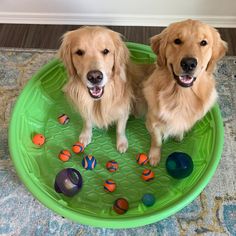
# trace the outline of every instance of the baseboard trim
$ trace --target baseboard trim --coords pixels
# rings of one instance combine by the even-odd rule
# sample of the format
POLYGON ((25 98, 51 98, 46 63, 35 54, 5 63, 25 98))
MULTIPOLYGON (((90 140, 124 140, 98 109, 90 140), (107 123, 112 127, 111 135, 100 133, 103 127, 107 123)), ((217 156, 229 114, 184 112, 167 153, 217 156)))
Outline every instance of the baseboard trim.
POLYGON ((229 28, 236 28, 236 16, 191 16, 187 15, 183 16, 171 15, 134 15, 112 14, 77 14, 55 13, 46 14, 44 13, 20 13, 4 12, 0 12, 0 23, 6 23, 29 24, 46 24, 69 25, 108 25, 131 26, 166 26, 173 22, 179 21, 188 18, 200 20, 206 23, 216 27, 229 28))

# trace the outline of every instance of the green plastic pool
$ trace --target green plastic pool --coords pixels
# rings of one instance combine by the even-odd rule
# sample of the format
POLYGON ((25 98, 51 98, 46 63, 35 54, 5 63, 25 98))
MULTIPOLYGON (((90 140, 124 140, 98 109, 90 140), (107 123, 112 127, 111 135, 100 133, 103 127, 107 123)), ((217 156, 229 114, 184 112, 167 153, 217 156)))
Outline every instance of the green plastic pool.
MULTIPOLYGON (((197 197, 210 180, 214 173, 220 160, 223 146, 223 128, 221 115, 218 104, 187 134, 182 142, 178 143, 173 140, 169 140, 164 144, 160 166, 151 169, 155 172, 155 179, 150 182, 144 182, 140 177, 145 167, 138 166, 135 160, 136 154, 140 152, 148 152, 150 141, 149 135, 145 128, 144 120, 131 117, 127 125, 127 135, 129 142, 129 148, 126 154, 120 154, 116 151, 115 138, 115 127, 110 127, 107 131, 94 128, 92 143, 85 149, 85 153, 94 155, 97 160, 97 167, 92 171, 86 171, 82 166, 81 162, 84 154, 77 155, 73 154, 71 159, 67 162, 61 162, 58 158, 59 152, 63 149, 71 150, 72 145, 77 141, 82 125, 81 117, 68 104, 61 89, 66 81, 66 73, 62 64, 56 58, 43 67, 28 83, 19 97, 13 111, 9 132, 9 143, 11 156, 18 174, 22 181, 33 195, 46 206, 61 215, 79 223, 102 227, 119 228, 127 228, 145 225, 161 220, 175 213, 187 205, 197 197), (54 181, 56 175, 61 169, 71 167, 79 170, 83 177, 83 188, 78 194, 70 198, 58 193, 54 189, 54 181), (194 170, 190 176, 181 180, 174 179, 167 174, 165 167, 165 162, 168 155, 177 151, 185 152, 193 158, 194 170), (113 202, 120 197, 128 199, 130 206, 129 210, 123 215, 116 214, 112 209, 113 202), (43 133, 46 138, 46 142, 40 149, 34 145, 31 140, 34 133, 43 133), (141 199, 144 193, 151 193, 155 195, 156 201, 153 206, 147 207, 142 204, 141 199), (106 193, 103 188, 103 182, 109 178, 113 179, 117 185, 116 191, 112 193, 106 193), (113 159, 119 163, 119 168, 117 172, 111 173, 106 170, 106 162, 113 159), (58 124, 57 117, 64 113, 70 117, 70 122, 66 125, 58 124)), ((149 46, 132 43, 127 43, 131 53, 131 58, 137 63, 153 63, 156 58, 149 46)))

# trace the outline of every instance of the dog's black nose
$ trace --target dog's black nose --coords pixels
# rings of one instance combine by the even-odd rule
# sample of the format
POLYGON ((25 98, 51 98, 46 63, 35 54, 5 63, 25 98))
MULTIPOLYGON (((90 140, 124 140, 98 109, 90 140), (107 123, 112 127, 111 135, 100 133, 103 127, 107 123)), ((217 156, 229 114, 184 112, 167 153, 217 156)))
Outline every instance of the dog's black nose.
POLYGON ((103 77, 103 73, 101 71, 97 70, 91 70, 93 71, 89 71, 87 74, 87 79, 93 84, 98 84, 102 81, 103 77))
POLYGON ((197 64, 197 60, 194 58, 186 58, 188 57, 184 58, 181 60, 181 66, 184 72, 191 72, 196 68, 197 64))

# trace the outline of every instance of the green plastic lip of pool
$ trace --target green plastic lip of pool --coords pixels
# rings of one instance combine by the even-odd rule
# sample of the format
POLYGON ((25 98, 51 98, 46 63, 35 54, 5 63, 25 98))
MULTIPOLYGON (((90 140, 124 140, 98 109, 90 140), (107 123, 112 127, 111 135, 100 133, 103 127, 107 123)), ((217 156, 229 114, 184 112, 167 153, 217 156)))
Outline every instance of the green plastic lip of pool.
MULTIPOLYGON (((205 117, 194 126, 180 144, 170 139, 164 144, 160 166, 151 169, 155 172, 155 179, 150 182, 142 181, 141 174, 145 167, 137 165, 135 157, 140 152, 147 152, 150 144, 150 139, 143 120, 130 118, 127 125, 127 134, 129 142, 129 148, 126 154, 119 154, 115 147, 115 127, 111 127, 106 131, 95 128, 93 132, 93 141, 85 150, 85 154, 90 154, 96 157, 97 165, 93 171, 86 171, 82 166, 81 162, 84 154, 73 155, 68 162, 61 162, 57 157, 59 152, 64 149, 71 150, 72 145, 77 141, 78 134, 82 128, 82 121, 79 115, 68 104, 61 90, 66 81, 66 73, 62 64, 56 58, 43 67, 28 83, 19 97, 12 114, 9 132, 9 144, 11 156, 19 177, 33 195, 46 206, 61 215, 79 223, 102 227, 117 228, 130 228, 144 225, 159 221, 177 212, 196 198, 208 183, 213 175, 221 158, 224 136, 222 119, 218 105, 214 106, 211 111, 207 113, 205 117), (67 197, 55 191, 53 186, 56 174, 64 168, 75 168, 81 173, 84 182, 81 191, 73 197, 67 197), (194 166, 193 172, 185 179, 177 180, 168 175, 165 168, 165 162, 168 155, 175 151, 187 153, 192 158, 194 166), (129 202, 130 209, 123 215, 118 215, 111 209, 115 200, 121 197, 126 198, 129 202), (34 133, 44 133, 47 142, 41 147, 35 147, 31 140, 34 133), (116 191, 112 193, 106 193, 103 189, 104 180, 111 178, 117 183, 116 191), (141 200, 145 193, 152 193, 156 200, 153 206, 149 207, 144 206, 141 200), (120 169, 111 174, 105 167, 108 160, 117 160, 120 169), (57 117, 62 114, 67 114, 70 118, 70 122, 65 125, 58 124, 57 117)), ((127 43, 133 61, 137 63, 153 63, 156 58, 149 46, 132 43, 127 43)))

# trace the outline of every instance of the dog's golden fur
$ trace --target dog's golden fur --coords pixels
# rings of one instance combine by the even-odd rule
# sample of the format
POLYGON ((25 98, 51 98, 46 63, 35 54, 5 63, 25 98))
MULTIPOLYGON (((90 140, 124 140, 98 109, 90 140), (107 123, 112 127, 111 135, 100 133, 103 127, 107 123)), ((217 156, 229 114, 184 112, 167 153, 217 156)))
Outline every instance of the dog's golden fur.
POLYGON ((63 36, 62 44, 59 50, 59 55, 63 62, 68 72, 69 80, 64 89, 65 93, 72 101, 79 111, 84 122, 82 131, 80 135, 79 140, 86 146, 91 142, 92 134, 92 127, 94 126, 107 128, 112 123, 116 123, 117 143, 117 148, 120 153, 125 152, 128 147, 128 142, 125 133, 126 123, 131 110, 133 93, 130 81, 127 75, 127 66, 129 59, 129 52, 125 44, 118 33, 103 27, 92 27, 87 26, 67 33, 63 36), (101 71, 104 79, 100 82, 101 86, 91 90, 97 97, 97 89, 102 90, 102 95, 98 99, 94 99, 89 92, 91 84, 88 80, 88 73, 91 71, 101 71))
POLYGON ((160 161, 162 140, 170 136, 175 137, 180 140, 183 138, 184 132, 188 131, 194 124, 206 114, 216 101, 217 95, 213 73, 216 62, 225 54, 227 47, 226 43, 222 40, 216 29, 201 22, 193 20, 188 20, 180 22, 173 23, 159 34, 151 38, 151 46, 153 50, 157 55, 157 67, 147 81, 144 82, 144 87, 143 91, 148 105, 148 109, 146 123, 147 128, 151 136, 151 145, 149 153, 150 164, 154 166, 160 161), (186 65, 184 60, 188 58, 193 64, 190 63, 189 72, 183 71, 186 65))

